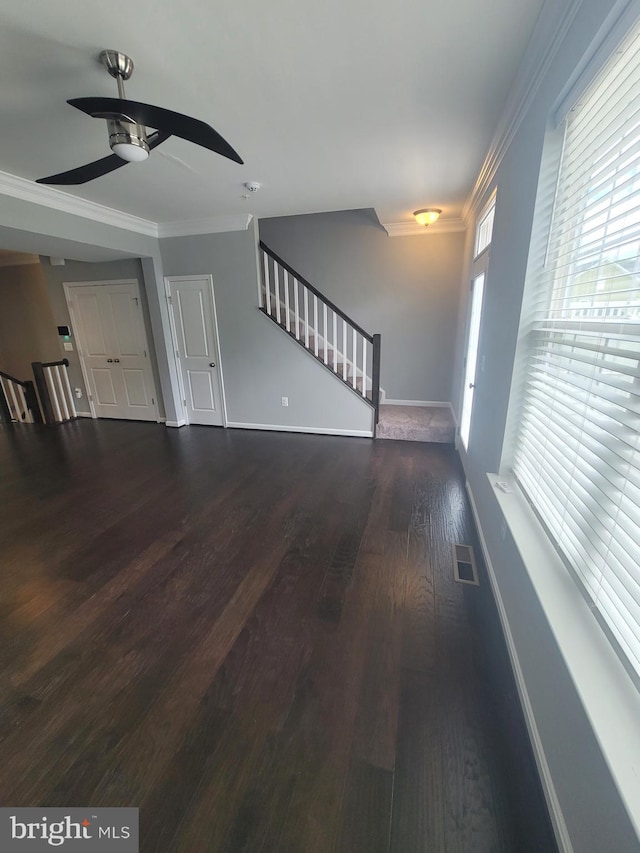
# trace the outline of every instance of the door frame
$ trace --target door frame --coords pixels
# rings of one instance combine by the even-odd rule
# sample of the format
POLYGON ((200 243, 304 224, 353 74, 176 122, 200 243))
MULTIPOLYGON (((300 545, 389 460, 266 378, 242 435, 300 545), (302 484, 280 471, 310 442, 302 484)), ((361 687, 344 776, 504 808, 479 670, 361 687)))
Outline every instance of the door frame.
MULTIPOLYGON (((478 339, 476 349, 476 369, 474 383, 477 384, 478 373, 484 373, 484 355, 478 365, 477 358, 480 348, 480 341, 482 333, 482 316, 486 294, 487 279, 489 274, 490 259, 493 236, 493 222, 488 237, 479 252, 480 229, 493 209, 494 218, 497 201, 497 188, 494 188, 485 204, 477 215, 473 229, 472 254, 469 272, 464 274, 468 282, 468 295, 464 331, 464 344, 462 364, 462 381, 459 398, 459 416, 456 431, 456 449, 466 456, 467 446, 462 439, 461 432, 466 388, 472 314, 474 295, 474 282, 477 277, 484 275, 482 300, 479 309, 479 320, 478 339)), ((473 402, 469 414, 469 439, 472 424, 473 402)))
POLYGON ((188 412, 184 401, 186 400, 181 361, 179 356, 178 339, 171 300, 171 282, 183 282, 208 280, 213 312, 213 322, 215 334, 215 353, 219 370, 222 409, 223 429, 228 427, 228 419, 223 368, 221 351, 213 275, 204 273, 199 275, 164 276, 165 289, 170 325, 173 356, 177 374, 182 408, 182 418, 187 426, 189 423, 188 412))
POLYGON ((138 279, 130 278, 126 279, 115 279, 92 281, 63 282, 63 287, 68 310, 76 343, 76 349, 87 394, 90 414, 92 419, 98 419, 92 397, 90 384, 83 354, 83 343, 80 339, 79 334, 80 325, 75 314, 72 303, 73 288, 107 285, 133 284, 136 288, 142 313, 142 327, 145 338, 146 350, 149 354, 149 363, 156 422, 160 423, 163 419, 159 417, 158 396, 153 368, 150 357, 151 350, 142 303, 140 283, 138 279))
POLYGON ((468 311, 466 323, 465 348, 463 360, 463 379, 460 412, 460 421, 458 429, 458 437, 466 454, 471 430, 473 407, 473 401, 475 394, 468 396, 467 391, 469 380, 473 383, 474 393, 479 373, 484 372, 484 364, 482 358, 479 365, 477 357, 480 349, 480 339, 482 328, 482 319, 490 257, 490 244, 473 261, 469 290, 468 311), (474 303, 477 297, 476 280, 483 276, 482 294, 477 308, 478 312, 478 336, 474 355, 475 369, 473 378, 468 375, 468 363, 470 355, 471 333, 474 303), (466 400, 469 407, 468 418, 469 424, 466 443, 462 434, 462 426, 465 419, 465 404, 466 400))

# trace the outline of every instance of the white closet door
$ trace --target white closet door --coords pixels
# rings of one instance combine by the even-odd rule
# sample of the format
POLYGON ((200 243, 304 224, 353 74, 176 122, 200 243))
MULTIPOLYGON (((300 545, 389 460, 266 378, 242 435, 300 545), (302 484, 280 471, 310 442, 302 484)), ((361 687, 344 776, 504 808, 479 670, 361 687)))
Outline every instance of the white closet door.
POLYGON ((209 276, 181 278, 169 278, 170 298, 186 409, 189 423, 220 426, 224 425, 222 386, 218 355, 214 306, 211 280, 209 276))
POLYGON ((157 421, 154 384, 142 313, 138 283, 134 281, 68 285, 69 300, 76 327, 75 331, 96 416, 110 418, 157 421))

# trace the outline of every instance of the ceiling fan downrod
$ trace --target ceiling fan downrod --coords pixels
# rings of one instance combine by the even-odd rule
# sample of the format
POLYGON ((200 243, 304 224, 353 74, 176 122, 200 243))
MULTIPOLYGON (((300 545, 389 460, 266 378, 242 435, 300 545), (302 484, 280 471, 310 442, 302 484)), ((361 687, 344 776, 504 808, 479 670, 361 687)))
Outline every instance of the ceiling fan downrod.
MULTIPOLYGON (((123 159, 130 162, 137 162, 145 160, 149 155, 149 146, 147 138, 146 128, 125 116, 106 115, 109 138, 109 144, 112 151, 123 159)), ((123 53, 112 50, 103 50, 100 54, 100 60, 112 77, 116 79, 119 100, 126 100, 124 81, 130 79, 134 69, 134 64, 132 59, 123 53)))

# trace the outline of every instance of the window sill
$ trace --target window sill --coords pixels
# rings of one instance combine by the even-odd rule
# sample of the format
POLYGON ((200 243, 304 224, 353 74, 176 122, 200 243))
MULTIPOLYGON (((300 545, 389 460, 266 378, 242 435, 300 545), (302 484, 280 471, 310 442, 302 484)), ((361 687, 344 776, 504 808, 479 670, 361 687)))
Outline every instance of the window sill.
POLYGON ((640 838, 640 694, 591 612, 589 607, 552 545, 517 485, 508 477, 487 474, 496 498, 566 664, 633 826, 640 838), (506 493, 496 487, 496 482, 506 480, 513 491, 506 493))

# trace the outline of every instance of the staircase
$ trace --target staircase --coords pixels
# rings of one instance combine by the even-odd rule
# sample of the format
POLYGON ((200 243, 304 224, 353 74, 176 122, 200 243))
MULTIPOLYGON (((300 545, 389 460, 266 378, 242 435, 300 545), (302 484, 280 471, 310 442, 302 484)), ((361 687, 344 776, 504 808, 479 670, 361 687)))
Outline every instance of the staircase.
POLYGON ((20 380, 0 370, 0 422, 9 423, 37 423, 56 424, 63 423, 78 418, 68 376, 68 359, 52 362, 32 362, 34 380, 20 380))
POLYGON ((368 333, 260 240, 262 278, 259 289, 259 309, 354 393, 373 408, 377 425, 380 400, 380 335, 368 333))
POLYGON ((7 423, 33 423, 42 421, 40 410, 33 383, 29 380, 21 380, 3 371, 0 371, 0 421, 7 423))

